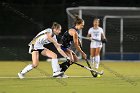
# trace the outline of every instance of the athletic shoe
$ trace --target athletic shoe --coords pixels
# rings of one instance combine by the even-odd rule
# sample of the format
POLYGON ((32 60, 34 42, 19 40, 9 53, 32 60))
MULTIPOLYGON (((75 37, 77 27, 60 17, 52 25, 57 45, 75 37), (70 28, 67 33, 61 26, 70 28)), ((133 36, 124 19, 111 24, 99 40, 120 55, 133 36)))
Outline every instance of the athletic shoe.
POLYGON ((68 78, 70 77, 64 74, 56 77, 57 78, 68 78))
POLYGON ((63 78, 68 78, 70 77, 64 74, 60 77, 63 78))
POLYGON ((58 76, 55 78, 62 78, 62 76, 58 76))
POLYGON ((60 72, 57 72, 53 73, 53 77, 55 77, 63 75, 65 73, 58 71, 60 72))
POLYGON ((21 79, 25 78, 23 74, 19 73, 18 72, 18 77, 21 79))

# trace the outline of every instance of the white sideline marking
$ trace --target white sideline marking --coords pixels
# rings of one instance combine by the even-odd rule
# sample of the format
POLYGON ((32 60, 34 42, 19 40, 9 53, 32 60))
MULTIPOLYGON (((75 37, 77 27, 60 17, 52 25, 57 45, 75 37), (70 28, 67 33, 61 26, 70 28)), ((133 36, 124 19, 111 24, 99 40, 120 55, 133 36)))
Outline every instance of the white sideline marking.
MULTIPOLYGON (((42 76, 38 77, 25 77, 25 79, 27 78, 31 79, 30 78, 32 79, 33 78, 39 79, 37 78, 54 78, 51 76, 42 76)), ((93 76, 68 76, 71 78, 91 78, 93 76)), ((16 79, 17 78, 18 79, 20 77, 0 77, 0 79, 16 79)))

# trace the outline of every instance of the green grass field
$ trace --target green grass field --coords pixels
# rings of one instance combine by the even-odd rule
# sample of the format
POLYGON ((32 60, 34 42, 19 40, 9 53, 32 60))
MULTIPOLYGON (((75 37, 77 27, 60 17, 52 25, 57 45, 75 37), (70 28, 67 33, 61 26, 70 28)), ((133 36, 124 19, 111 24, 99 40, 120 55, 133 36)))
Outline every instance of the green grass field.
MULTIPOLYGON (((4 62, 0 62, 0 93, 140 93, 140 62, 106 62, 102 61, 102 65, 100 67, 100 71, 101 69, 105 72, 103 76, 99 78, 92 78, 90 72, 74 64, 70 67, 66 74, 70 76, 76 76, 78 77, 73 77, 62 79, 51 78, 52 72, 50 63, 46 62, 40 62, 38 69, 35 69, 27 74, 26 76, 27 78, 21 80, 17 78, 17 73, 25 66, 31 62, 20 62, 16 61, 14 62, 6 61, 2 61, 4 62)), ((86 63, 82 62, 82 64, 86 65, 86 63)))

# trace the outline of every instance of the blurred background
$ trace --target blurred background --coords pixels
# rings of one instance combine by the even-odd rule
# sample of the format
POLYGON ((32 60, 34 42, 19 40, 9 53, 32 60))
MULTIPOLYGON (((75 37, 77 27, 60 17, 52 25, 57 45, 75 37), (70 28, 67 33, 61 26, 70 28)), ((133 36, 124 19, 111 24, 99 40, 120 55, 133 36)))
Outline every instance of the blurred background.
MULTIPOLYGON (((113 60, 140 60, 140 25, 139 27, 140 21, 140 1, 138 0, 83 0, 1 0, 0 3, 0 60, 31 60, 31 55, 28 54, 28 44, 37 33, 46 28, 51 27, 52 23, 55 21, 61 24, 62 26, 62 32, 60 36, 58 38, 70 27, 73 21, 71 17, 68 13, 68 11, 66 13, 66 9, 71 9, 73 6, 73 9, 69 11, 69 13, 73 14, 77 14, 82 17, 85 21, 85 27, 82 34, 84 36, 86 36, 88 30, 92 25, 92 21, 94 17, 99 17, 101 20, 101 27, 103 27, 106 33, 107 39, 108 39, 108 43, 104 47, 102 54, 102 59, 113 60), (113 7, 121 7, 116 12, 116 8, 111 8, 113 7), (103 7, 108 7, 107 9, 103 10, 104 9, 103 7), (81 15, 78 11, 82 11, 81 15), (115 16, 115 19, 110 16, 115 16), (86 10, 85 7, 89 7, 86 10), (130 7, 126 9, 125 7, 130 7), (77 8, 77 7, 81 7, 82 8, 77 8), (120 41, 123 39, 123 42, 120 41), (98 8, 102 7, 102 9, 98 8), (123 11, 123 7, 125 8, 123 11), (109 17, 105 17, 105 16, 109 16, 109 17), (122 34, 122 30, 123 28, 123 32, 122 34), (108 11, 109 6, 110 8, 108 11)), ((89 58, 89 44, 90 42, 86 40, 82 40, 83 42, 83 48, 84 50, 88 55, 89 58)), ((47 59, 45 57, 41 57, 42 61, 43 60, 47 59)), ((51 43, 49 48, 52 47, 51 43)))

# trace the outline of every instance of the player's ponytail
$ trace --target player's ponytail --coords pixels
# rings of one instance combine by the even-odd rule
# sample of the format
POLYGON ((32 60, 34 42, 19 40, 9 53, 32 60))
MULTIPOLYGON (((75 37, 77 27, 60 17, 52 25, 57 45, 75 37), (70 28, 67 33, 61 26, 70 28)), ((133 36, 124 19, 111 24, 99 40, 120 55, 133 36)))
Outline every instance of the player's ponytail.
POLYGON ((78 17, 80 16, 76 15, 75 16, 74 25, 78 24, 78 25, 82 23, 84 20, 78 17))
POLYGON ((54 29, 58 29, 62 26, 56 22, 53 22, 53 24, 51 28, 54 29))

